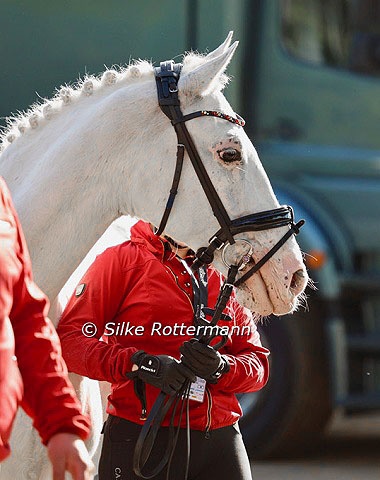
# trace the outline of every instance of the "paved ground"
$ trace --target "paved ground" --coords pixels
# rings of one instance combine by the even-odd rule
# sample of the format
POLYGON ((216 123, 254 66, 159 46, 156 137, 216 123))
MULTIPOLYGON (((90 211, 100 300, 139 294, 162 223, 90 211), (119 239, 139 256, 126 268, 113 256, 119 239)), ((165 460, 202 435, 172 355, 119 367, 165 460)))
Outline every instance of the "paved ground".
POLYGON ((337 415, 330 427, 324 443, 320 448, 307 458, 285 461, 253 462, 252 467, 254 480, 362 480, 380 480, 380 415, 369 415, 361 417, 342 418, 337 415))

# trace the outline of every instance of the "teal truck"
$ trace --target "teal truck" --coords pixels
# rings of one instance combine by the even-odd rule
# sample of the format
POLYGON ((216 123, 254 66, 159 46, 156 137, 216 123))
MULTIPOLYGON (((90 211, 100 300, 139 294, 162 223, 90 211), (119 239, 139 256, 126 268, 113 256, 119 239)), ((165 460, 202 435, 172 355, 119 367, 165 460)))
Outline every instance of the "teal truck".
POLYGON ((380 2, 371 0, 172 0, 128 2, 121 0, 18 1, 3 0, 0 4, 0 32, 3 68, 0 78, 0 115, 4 117, 25 108, 39 97, 52 96, 54 88, 87 72, 96 73, 113 64, 128 63, 130 59, 146 58, 158 63, 189 49, 203 51, 214 49, 232 29, 241 45, 229 71, 233 79, 226 92, 233 106, 247 121, 246 129, 257 149, 281 203, 293 205, 297 218, 306 218, 306 224, 298 238, 315 285, 308 289, 307 307, 290 316, 266 320, 260 327, 263 341, 271 350, 271 380, 261 393, 241 396, 245 415, 241 423, 247 446, 254 457, 287 455, 313 446, 337 408, 349 415, 380 408, 380 34, 380 2))

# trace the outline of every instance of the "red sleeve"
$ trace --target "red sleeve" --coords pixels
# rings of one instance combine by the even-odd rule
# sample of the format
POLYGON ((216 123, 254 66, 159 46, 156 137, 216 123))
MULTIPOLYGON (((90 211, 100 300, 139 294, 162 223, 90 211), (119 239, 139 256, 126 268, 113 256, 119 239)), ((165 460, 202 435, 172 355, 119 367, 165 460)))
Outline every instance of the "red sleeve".
POLYGON ((64 357, 70 371, 98 380, 102 380, 114 383, 126 380, 125 373, 132 370, 131 355, 138 350, 133 347, 126 348, 116 343, 112 344, 100 340, 107 322, 111 322, 117 312, 128 287, 128 273, 122 270, 117 247, 111 247, 97 257, 80 282, 76 290, 70 299, 60 319, 57 330, 60 338, 64 357))
POLYGON ((227 392, 240 393, 246 393, 260 390, 267 382, 269 375, 269 364, 268 359, 269 351, 262 346, 259 333, 251 313, 246 309, 242 307, 233 299, 230 303, 230 312, 232 312, 233 324, 239 328, 238 333, 232 333, 231 340, 221 352, 227 356, 230 367, 230 371, 222 376, 218 382, 216 387, 227 392))
POLYGON ((14 419, 23 394, 23 388, 22 379, 20 374, 15 356, 15 344, 13 328, 9 317, 13 301, 13 284, 18 275, 19 267, 17 259, 14 254, 14 247, 16 232, 14 221, 10 214, 8 202, 9 194, 0 176, 0 462, 10 454, 9 440, 14 419))
POLYGON ((42 441, 46 444, 53 434, 60 432, 74 433, 84 439, 88 436, 90 426, 88 418, 81 413, 81 407, 74 390, 67 377, 67 370, 62 358, 59 341, 53 326, 47 316, 48 302, 45 296, 33 282, 30 261, 23 233, 6 186, 1 184, 7 203, 7 209, 9 218, 15 228, 14 242, 12 248, 8 248, 8 259, 12 258, 12 262, 17 271, 17 275, 11 285, 12 291, 7 294, 12 296, 12 305, 9 316, 14 333, 15 343, 15 351, 24 386, 24 393, 22 405, 26 412, 32 417, 34 426, 40 434, 42 441))

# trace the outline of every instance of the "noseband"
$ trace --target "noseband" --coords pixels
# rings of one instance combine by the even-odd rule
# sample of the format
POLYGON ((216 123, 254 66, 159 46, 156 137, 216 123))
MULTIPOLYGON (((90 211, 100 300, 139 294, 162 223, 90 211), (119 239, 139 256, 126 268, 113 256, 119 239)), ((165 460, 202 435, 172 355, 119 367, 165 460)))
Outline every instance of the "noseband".
POLYGON ((182 66, 171 61, 160 62, 160 67, 155 67, 155 73, 159 105, 164 114, 170 119, 177 136, 177 160, 172 185, 166 207, 156 234, 161 235, 165 229, 177 192, 183 165, 184 151, 186 150, 214 214, 221 227, 209 241, 209 245, 198 249, 192 267, 194 271, 204 264, 210 264, 213 260, 215 250, 220 249, 227 244, 233 245, 235 241, 235 236, 241 233, 271 229, 286 226, 290 227, 283 237, 270 249, 266 255, 247 272, 237 280, 232 283, 237 286, 244 282, 260 269, 281 247, 292 235, 298 234, 304 220, 294 223, 293 209, 289 206, 282 206, 278 208, 248 215, 231 220, 205 168, 185 123, 197 117, 208 116, 216 117, 225 120, 242 127, 246 124, 240 116, 234 117, 217 111, 201 110, 186 115, 182 115, 178 93, 178 82, 182 66))

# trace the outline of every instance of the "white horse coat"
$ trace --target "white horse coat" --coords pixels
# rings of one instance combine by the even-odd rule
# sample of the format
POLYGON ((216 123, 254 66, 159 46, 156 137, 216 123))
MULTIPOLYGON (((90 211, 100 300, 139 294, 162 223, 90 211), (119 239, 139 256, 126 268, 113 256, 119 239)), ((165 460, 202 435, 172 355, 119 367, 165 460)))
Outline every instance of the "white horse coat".
MULTIPOLYGON (((0 157, 0 173, 9 185, 29 245, 36 282, 53 300, 92 246, 112 221, 125 213, 158 225, 164 210, 174 171, 177 145, 174 129, 159 107, 152 64, 139 62, 124 69, 107 71, 98 77, 89 77, 73 88, 63 87, 54 99, 32 107, 30 111, 13 120, 3 138, 3 151, 0 157)), ((209 175, 231 219, 279 206, 255 149, 242 128, 217 118, 204 117, 191 120, 187 126, 209 175), (219 153, 232 143, 241 153, 241 161, 227 165, 219 153)), ((307 281, 301 253, 295 239, 291 238, 259 271, 238 288, 237 300, 260 316, 271 314, 284 314, 296 309, 307 281)), ((224 72, 237 46, 237 41, 230 46, 231 33, 220 47, 206 56, 191 54, 185 55, 179 85, 179 96, 184 114, 199 110, 215 110, 234 116, 234 112, 221 92, 227 79, 224 72)), ((218 230, 219 226, 186 154, 179 190, 165 233, 197 250, 218 230)), ((33 478, 42 479, 46 473, 46 458, 29 421, 23 416, 14 429, 11 458, 3 465, 0 478, 8 480, 33 478)), ((81 379, 76 386, 85 409, 90 412, 94 425, 93 448, 97 445, 102 420, 100 399, 96 383, 81 379), (94 394, 87 386, 96 385, 94 394)), ((256 263, 283 236, 288 226, 260 232, 250 232, 238 235, 253 244, 256 263)), ((227 273, 220 252, 216 252, 214 265, 223 273, 227 273)))

